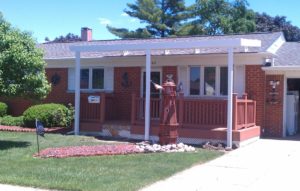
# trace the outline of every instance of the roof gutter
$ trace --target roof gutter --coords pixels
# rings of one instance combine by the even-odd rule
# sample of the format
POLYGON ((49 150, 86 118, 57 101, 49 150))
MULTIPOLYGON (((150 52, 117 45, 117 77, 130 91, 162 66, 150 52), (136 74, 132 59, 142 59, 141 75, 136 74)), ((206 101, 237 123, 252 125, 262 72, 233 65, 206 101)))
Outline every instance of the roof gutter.
POLYGON ((262 70, 267 71, 291 71, 300 70, 300 66, 272 66, 270 67, 262 67, 262 70))

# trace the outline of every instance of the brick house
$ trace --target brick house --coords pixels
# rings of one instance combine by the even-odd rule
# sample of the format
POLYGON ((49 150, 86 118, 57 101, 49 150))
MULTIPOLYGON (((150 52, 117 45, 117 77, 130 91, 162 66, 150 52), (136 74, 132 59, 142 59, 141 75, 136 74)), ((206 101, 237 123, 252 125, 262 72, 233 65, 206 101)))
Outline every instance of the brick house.
MULTIPOLYGON (((268 33, 257 33, 241 35, 207 36, 157 39, 108 40, 100 41, 92 40, 92 30, 87 28, 82 28, 82 41, 70 43, 47 43, 37 45, 45 51, 44 58, 47 63, 46 71, 48 79, 52 84, 52 91, 44 101, 75 105, 76 53, 70 50, 80 47, 91 51, 84 51, 77 55, 80 61, 80 99, 79 129, 80 133, 95 133, 104 135, 130 137, 143 140, 147 130, 151 139, 156 139, 158 131, 161 97, 160 92, 149 86, 150 90, 149 111, 149 129, 144 128, 146 122, 145 111, 147 80, 146 75, 147 71, 151 74, 151 80, 160 84, 165 81, 168 74, 172 74, 175 82, 181 90, 178 97, 177 107, 180 126, 179 133, 180 141, 188 143, 200 143, 207 140, 225 141, 228 136, 228 119, 232 119, 232 139, 237 144, 255 139, 260 136, 285 137, 287 132, 286 99, 287 91, 300 89, 300 59, 296 52, 300 49, 300 43, 286 42, 282 32, 268 33), (233 63, 233 77, 232 92, 237 93, 232 96, 232 118, 228 118, 228 84, 230 76, 228 65, 230 59, 227 47, 219 46, 212 46, 225 42, 244 42, 243 39, 253 40, 247 44, 231 47, 233 63), (151 58, 150 64, 151 72, 146 69, 145 61, 147 53, 139 49, 127 49, 131 46, 141 47, 160 44, 176 48, 153 49, 149 54, 151 58), (100 97, 100 103, 88 103, 88 96, 100 97), (109 51, 99 51, 92 48, 97 47, 118 47, 109 51), (193 46, 198 42, 207 42, 206 46, 193 46), (179 48, 172 45, 178 43, 185 46, 179 48), (252 46, 253 42, 259 42, 260 47, 252 46), (128 47, 123 49, 119 47, 128 47)), ((20 99, 5 100, 9 106, 11 114, 19 115, 33 103, 20 99)))

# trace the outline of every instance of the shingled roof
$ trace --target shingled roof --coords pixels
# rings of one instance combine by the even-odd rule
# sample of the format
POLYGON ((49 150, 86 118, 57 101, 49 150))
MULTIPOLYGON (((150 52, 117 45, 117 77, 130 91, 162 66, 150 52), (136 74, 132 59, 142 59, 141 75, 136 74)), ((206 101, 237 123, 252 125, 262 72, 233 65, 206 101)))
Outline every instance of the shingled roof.
MULTIPOLYGON (((215 40, 244 38, 245 39, 252 39, 261 40, 262 44, 261 48, 249 48, 246 52, 265 52, 282 34, 281 32, 275 32, 273 33, 256 33, 236 35, 229 35, 207 36, 182 37, 172 38, 143 39, 117 40, 104 40, 84 42, 82 41, 78 42, 66 43, 51 43, 39 44, 38 47, 44 50, 44 59, 56 59, 75 58, 74 52, 69 51, 70 46, 79 45, 111 45, 134 44, 145 44, 151 42, 167 42, 178 41, 189 42, 197 40, 208 40, 212 39, 215 40)), ((121 51, 107 52, 88 52, 82 53, 81 58, 99 58, 103 57, 128 56, 136 56, 145 55, 144 51, 129 51, 123 50, 127 53, 121 51)), ((168 50, 167 53, 169 55, 180 55, 201 54, 205 54, 226 53, 227 50, 220 48, 199 48, 196 53, 194 49, 176 49, 168 50)), ((167 51, 163 50, 154 50, 151 55, 165 55, 167 51)), ((245 51, 245 49, 238 48, 233 51, 236 52, 245 52, 245 51)))
POLYGON ((300 50, 300 43, 298 42, 287 42, 286 43, 285 42, 277 52, 274 64, 274 66, 300 66, 300 58, 299 54, 300 50))

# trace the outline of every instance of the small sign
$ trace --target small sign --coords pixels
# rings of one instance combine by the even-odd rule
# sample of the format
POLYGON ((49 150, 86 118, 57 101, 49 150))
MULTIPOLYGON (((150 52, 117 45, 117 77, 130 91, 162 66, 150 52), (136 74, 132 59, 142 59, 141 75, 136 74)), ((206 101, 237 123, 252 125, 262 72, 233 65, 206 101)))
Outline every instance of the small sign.
POLYGON ((36 118, 36 131, 37 135, 41 135, 40 136, 44 137, 45 132, 43 124, 38 120, 36 118))
POLYGON ((100 103, 100 96, 88 96, 88 103, 100 103))

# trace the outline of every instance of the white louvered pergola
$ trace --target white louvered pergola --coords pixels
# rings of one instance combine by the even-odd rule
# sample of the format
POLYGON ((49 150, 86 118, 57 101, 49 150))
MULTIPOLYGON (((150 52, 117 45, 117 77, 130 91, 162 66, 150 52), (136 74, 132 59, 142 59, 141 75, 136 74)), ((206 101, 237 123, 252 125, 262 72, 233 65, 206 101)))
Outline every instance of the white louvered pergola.
POLYGON ((184 49, 194 49, 196 50, 200 48, 224 48, 227 50, 228 58, 227 62, 228 66, 228 87, 227 128, 227 147, 230 148, 232 147, 232 104, 233 84, 233 80, 234 52, 234 48, 261 47, 261 40, 254 40, 239 38, 236 39, 210 40, 195 40, 191 42, 182 41, 162 42, 148 42, 144 44, 134 44, 102 45, 75 45, 70 47, 71 51, 75 52, 76 61, 75 68, 75 120, 74 127, 75 135, 79 135, 80 131, 80 84, 81 52, 98 52, 121 51, 144 51, 146 56, 145 65, 146 63, 146 85, 145 118, 145 132, 144 139, 149 141, 150 121, 150 105, 151 65, 151 50, 161 50, 184 49))

